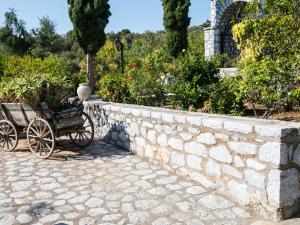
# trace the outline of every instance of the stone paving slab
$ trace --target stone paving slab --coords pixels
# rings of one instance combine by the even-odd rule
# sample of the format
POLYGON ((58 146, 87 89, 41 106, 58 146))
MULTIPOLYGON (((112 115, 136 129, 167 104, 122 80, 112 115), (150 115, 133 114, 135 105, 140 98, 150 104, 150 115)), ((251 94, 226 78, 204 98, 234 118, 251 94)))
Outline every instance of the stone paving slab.
POLYGON ((40 160, 33 157, 27 149, 17 149, 15 153, 0 152, 0 225, 24 224, 91 225, 95 224, 108 225, 144 225, 257 225, 275 224, 257 218, 249 211, 233 202, 229 199, 208 191, 197 183, 183 179, 157 165, 152 164, 113 146, 102 142, 94 145, 84 151, 69 146, 62 148, 48 160, 40 160))

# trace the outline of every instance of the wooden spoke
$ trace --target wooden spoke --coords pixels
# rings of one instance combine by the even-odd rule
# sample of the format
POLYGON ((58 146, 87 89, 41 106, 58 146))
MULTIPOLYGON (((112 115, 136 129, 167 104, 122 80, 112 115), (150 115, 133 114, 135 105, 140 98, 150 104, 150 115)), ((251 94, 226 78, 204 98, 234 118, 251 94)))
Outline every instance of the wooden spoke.
POLYGON ((50 151, 51 149, 51 148, 49 144, 45 142, 45 144, 50 151))
POLYGON ((40 148, 40 142, 37 143, 37 149, 36 147, 37 153, 38 151, 40 155, 41 155, 40 151, 41 153, 40 148))
POLYGON ((80 133, 76 133, 74 140, 76 140, 79 134, 80 133))
POLYGON ((40 151, 40 155, 42 155, 43 151, 46 155, 47 153, 47 152, 45 148, 44 142, 40 142, 40 148, 41 146, 40 151))
POLYGON ((2 146, 1 144, 2 149, 6 149, 6 140, 4 140, 2 146))
POLYGON ((82 116, 83 122, 79 129, 75 130, 74 133, 69 134, 70 140, 76 145, 80 147, 86 147, 91 144, 94 138, 94 126, 92 121, 89 116, 85 113, 82 113, 82 116))
POLYGON ((83 124, 84 125, 87 121, 89 119, 85 118, 83 124))
MULTIPOLYGON (((44 137, 44 136, 47 131, 47 126, 44 125, 42 130, 40 134, 44 137)), ((49 131, 48 130, 48 132, 49 132, 49 131)))
POLYGON ((30 128, 31 131, 37 136, 39 136, 38 131, 37 133, 36 129, 30 128))
POLYGON ((32 127, 33 128, 30 130, 34 131, 38 136, 39 134, 39 129, 36 124, 37 123, 33 122, 32 127))
POLYGON ((1 120, 0 123, 0 150, 9 151, 13 151, 16 147, 18 143, 18 135, 17 131, 15 127, 10 121, 6 120, 1 120))
POLYGON ((84 133, 82 133, 83 137, 84 135, 86 139, 87 139, 91 138, 89 137, 84 133))
POLYGON ((12 143, 11 139, 8 138, 7 141, 11 147, 13 147, 13 143, 12 143))
POLYGON ((41 118, 36 118, 35 120, 31 121, 28 127, 27 132, 27 138, 30 149, 35 156, 39 158, 44 159, 48 158, 53 152, 55 147, 55 138, 54 133, 51 126, 50 125, 47 121, 41 118))
POLYGON ((8 134, 10 134, 14 133, 14 131, 12 127, 11 126, 8 132, 8 134))
POLYGON ((82 137, 81 133, 77 133, 79 134, 78 137, 79 143, 82 139, 82 137))
POLYGON ((8 130, 7 125, 8 124, 4 124, 3 129, 4 127, 4 133, 7 134, 8 132, 7 128, 8 130))
POLYGON ((52 139, 43 138, 44 141, 48 142, 52 142, 52 139))
POLYGON ((27 135, 31 138, 38 138, 38 136, 34 135, 27 135))
POLYGON ((1 148, 3 149, 5 145, 5 141, 3 139, 3 144, 0 145, 1 148))
POLYGON ((43 133, 43 137, 46 137, 52 132, 48 131, 44 134, 43 133))
POLYGON ((45 142, 42 143, 43 149, 45 154, 47 154, 49 149, 48 148, 45 144, 45 142))

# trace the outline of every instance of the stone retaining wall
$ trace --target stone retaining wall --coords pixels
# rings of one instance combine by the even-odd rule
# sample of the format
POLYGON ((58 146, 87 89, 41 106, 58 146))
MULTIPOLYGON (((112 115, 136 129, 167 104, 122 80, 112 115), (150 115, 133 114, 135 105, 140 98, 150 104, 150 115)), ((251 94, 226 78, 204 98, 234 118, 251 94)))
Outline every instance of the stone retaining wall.
POLYGON ((230 197, 241 204, 251 207, 258 215, 271 217, 276 220, 290 218, 299 210, 300 189, 299 182, 300 158, 300 124, 275 121, 269 121, 245 118, 185 112, 165 109, 122 104, 108 103, 100 101, 89 101, 84 103, 86 112, 91 116, 95 124, 96 137, 133 151, 138 155, 151 161, 161 164, 168 169, 198 182, 207 188, 230 197))

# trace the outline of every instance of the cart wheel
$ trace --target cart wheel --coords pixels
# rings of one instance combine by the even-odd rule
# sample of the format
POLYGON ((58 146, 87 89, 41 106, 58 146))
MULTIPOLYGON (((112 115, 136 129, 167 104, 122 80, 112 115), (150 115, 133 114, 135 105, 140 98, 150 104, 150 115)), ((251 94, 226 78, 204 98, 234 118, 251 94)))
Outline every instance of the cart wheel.
POLYGON ((7 151, 13 151, 16 147, 18 143, 18 135, 17 131, 15 127, 10 121, 6 120, 0 120, 0 150, 7 151))
POLYGON ((32 120, 29 125, 27 131, 27 139, 31 152, 37 157, 41 159, 45 159, 49 157, 53 152, 55 147, 55 137, 52 129, 49 123, 45 120, 41 118, 37 118, 33 120, 32 120))
POLYGON ((76 130, 74 133, 69 134, 69 137, 72 143, 79 147, 86 147, 92 143, 94 138, 94 127, 93 123, 91 119, 87 114, 83 112, 82 114, 83 122, 76 130))

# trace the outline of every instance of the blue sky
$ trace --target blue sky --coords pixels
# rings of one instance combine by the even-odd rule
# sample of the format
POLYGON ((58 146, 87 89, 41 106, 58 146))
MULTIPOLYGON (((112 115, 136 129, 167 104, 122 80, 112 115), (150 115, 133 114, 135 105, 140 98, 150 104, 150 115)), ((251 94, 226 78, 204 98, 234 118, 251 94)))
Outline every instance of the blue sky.
MULTIPOLYGON (((134 32, 138 32, 163 30, 162 18, 163 12, 161 4, 161 0, 110 0, 111 9, 112 15, 109 24, 106 29, 107 32, 113 31, 117 32, 125 28, 127 28, 134 32)), ((65 33, 71 29, 72 25, 68 16, 68 11, 67 0, 0 0, 0 26, 3 26, 4 14, 10 8, 16 9, 18 17, 26 22, 26 27, 30 29, 38 26, 38 18, 48 15, 56 24, 57 32, 61 34, 65 33)), ((190 9, 191 25, 198 25, 210 18, 210 0, 191 0, 192 5, 190 9)))

